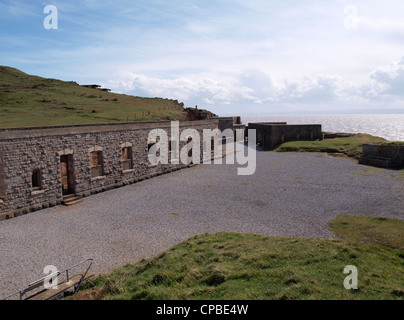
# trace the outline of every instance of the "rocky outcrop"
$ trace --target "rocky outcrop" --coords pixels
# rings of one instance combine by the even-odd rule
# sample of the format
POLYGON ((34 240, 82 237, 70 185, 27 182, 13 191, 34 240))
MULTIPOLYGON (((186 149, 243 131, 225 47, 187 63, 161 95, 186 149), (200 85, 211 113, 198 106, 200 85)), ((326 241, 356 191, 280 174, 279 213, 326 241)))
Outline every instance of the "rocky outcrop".
POLYGON ((187 121, 205 120, 209 120, 212 118, 214 118, 218 116, 209 111, 204 109, 199 109, 196 107, 194 108, 185 108, 185 110, 187 113, 187 121))

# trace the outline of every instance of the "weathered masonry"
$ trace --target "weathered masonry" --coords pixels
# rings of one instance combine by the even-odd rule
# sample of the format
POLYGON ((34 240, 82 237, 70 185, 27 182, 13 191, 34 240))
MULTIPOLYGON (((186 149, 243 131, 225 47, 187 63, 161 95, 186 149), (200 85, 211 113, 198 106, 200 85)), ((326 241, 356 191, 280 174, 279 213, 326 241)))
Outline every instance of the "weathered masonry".
MULTIPOLYGON (((163 164, 151 165, 148 158, 148 150, 156 141, 148 141, 148 135, 151 129, 165 129, 169 136, 170 141, 169 146, 176 142, 181 149, 188 141, 173 141, 170 135, 170 121, 129 123, 49 127, 5 129, 0 129, 0 220, 10 218, 33 211, 61 204, 65 196, 73 195, 83 197, 139 181, 187 167, 187 164, 163 164)), ((219 125, 219 119, 180 122, 180 133, 186 129, 196 129, 202 137, 203 129, 217 129, 219 125)))
POLYGON ((230 117, 223 117, 213 118, 219 120, 219 130, 223 132, 224 131, 227 129, 231 129, 234 131, 238 129, 245 130, 245 124, 244 126, 241 122, 241 117, 239 116, 232 116, 230 117))
POLYGON ((359 163, 362 164, 385 168, 392 169, 400 169, 404 168, 404 145, 395 143, 390 143, 381 145, 375 144, 363 144, 363 154, 359 160, 359 163))
POLYGON ((276 123, 248 123, 248 129, 256 129, 257 144, 261 145, 264 149, 269 150, 275 148, 284 142, 296 140, 315 140, 322 139, 322 127, 320 124, 294 125, 289 125, 285 122, 280 122, 276 123))

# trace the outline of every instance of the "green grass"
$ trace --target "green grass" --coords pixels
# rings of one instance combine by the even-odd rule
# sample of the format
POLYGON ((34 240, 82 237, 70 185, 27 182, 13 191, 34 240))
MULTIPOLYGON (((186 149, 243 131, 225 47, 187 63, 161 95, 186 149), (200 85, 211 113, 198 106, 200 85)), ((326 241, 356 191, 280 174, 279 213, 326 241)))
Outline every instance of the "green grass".
POLYGON ((363 144, 368 143, 385 143, 388 141, 382 138, 373 136, 366 134, 357 134, 350 137, 347 137, 331 139, 312 141, 293 141, 284 143, 275 149, 273 151, 280 152, 314 152, 337 153, 342 153, 351 158, 358 159, 362 154, 362 148, 363 144))
POLYGON ((317 299, 322 300, 345 299, 384 299, 388 300, 404 299, 404 251, 400 249, 404 244, 403 237, 389 237, 381 238, 364 236, 361 229, 372 229, 372 234, 403 234, 402 221, 367 218, 352 218, 345 216, 336 219, 331 225, 340 236, 346 237, 350 241, 340 240, 272 237, 251 234, 225 233, 197 235, 175 246, 152 259, 125 266, 116 270, 110 274, 99 276, 85 285, 84 289, 73 299, 110 299, 129 300, 133 299, 176 300, 192 299, 243 300, 255 300, 287 299, 300 300, 317 299), (342 284, 346 276, 343 272, 346 265, 355 265, 358 270, 359 290, 346 290, 342 284), (339 229, 342 224, 343 232, 339 229))
POLYGON ((167 120, 186 120, 187 112, 179 101, 159 98, 145 98, 113 93, 79 86, 77 83, 32 76, 13 68, 0 66, 0 128, 54 125, 70 125, 134 121, 167 120))
POLYGON ((392 219, 380 217, 350 216, 348 215, 342 215, 334 219, 330 224, 331 230, 339 237, 353 242, 365 244, 386 246, 404 251, 404 221, 402 220, 392 219))

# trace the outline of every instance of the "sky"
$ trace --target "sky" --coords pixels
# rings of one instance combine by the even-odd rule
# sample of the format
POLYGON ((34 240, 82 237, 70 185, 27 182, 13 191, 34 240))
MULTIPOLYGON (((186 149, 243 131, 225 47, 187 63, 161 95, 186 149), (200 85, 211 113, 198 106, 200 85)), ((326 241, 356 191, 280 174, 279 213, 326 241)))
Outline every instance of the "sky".
POLYGON ((99 84, 115 92, 138 96, 175 99, 189 107, 197 106, 221 115, 364 113, 404 113, 404 1, 400 0, 281 0, 131 0, 109 1, 101 0, 0 0, 0 65, 11 66, 29 74, 87 84, 99 84))

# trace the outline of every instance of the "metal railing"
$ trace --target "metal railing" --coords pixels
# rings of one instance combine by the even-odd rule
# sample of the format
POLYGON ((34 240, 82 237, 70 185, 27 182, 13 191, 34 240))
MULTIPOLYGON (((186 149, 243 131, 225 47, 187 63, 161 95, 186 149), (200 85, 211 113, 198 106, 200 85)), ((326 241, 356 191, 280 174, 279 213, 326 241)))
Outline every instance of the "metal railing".
MULTIPOLYGON (((82 261, 63 270, 55 272, 44 277, 31 283, 26 287, 17 291, 1 300, 6 300, 14 296, 19 295, 19 300, 23 300, 24 295, 25 295, 29 292, 42 286, 44 286, 46 280, 50 283, 56 278, 65 273, 66 275, 66 282, 69 282, 70 278, 69 271, 74 268, 83 264, 89 263, 87 268, 76 285, 74 285, 74 293, 76 293, 80 287, 84 278, 87 274, 93 262, 93 259, 87 259, 82 261)), ((30 297, 26 297, 26 299, 28 298, 30 297)))

